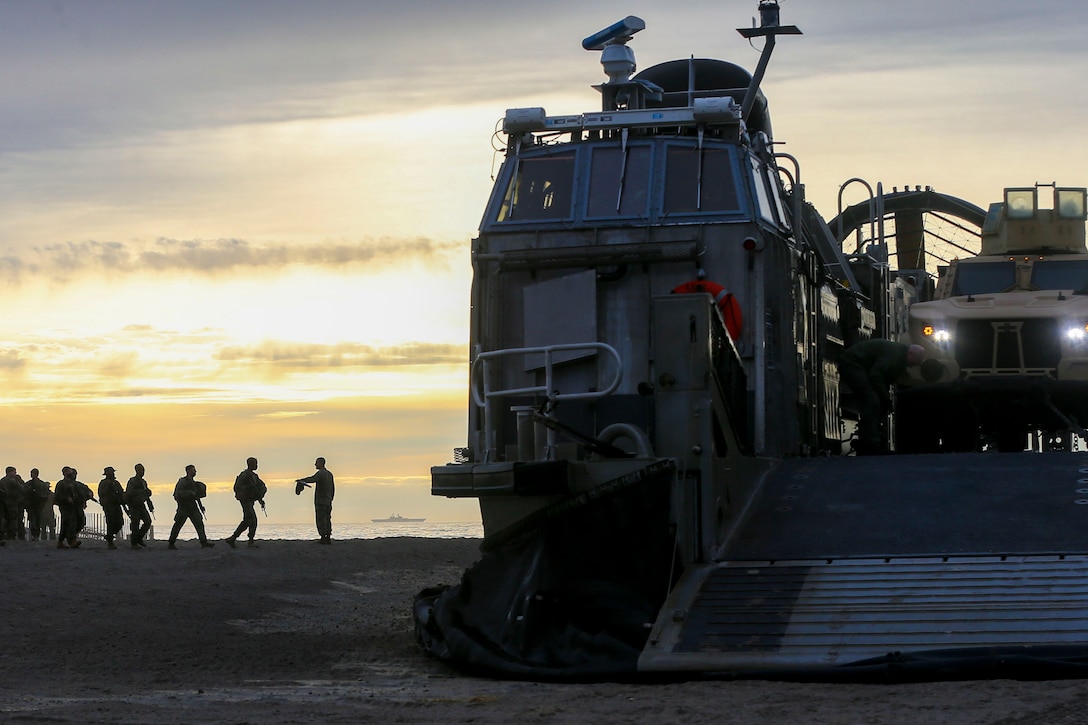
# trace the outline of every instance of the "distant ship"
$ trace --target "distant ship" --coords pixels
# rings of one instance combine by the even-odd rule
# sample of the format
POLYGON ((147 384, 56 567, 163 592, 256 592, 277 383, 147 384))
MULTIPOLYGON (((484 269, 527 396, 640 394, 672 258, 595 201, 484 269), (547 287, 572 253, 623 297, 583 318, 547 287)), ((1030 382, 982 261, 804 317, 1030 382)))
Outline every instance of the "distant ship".
POLYGON ((425 518, 407 518, 395 513, 386 518, 375 518, 371 520, 376 523, 416 523, 425 521, 425 518))

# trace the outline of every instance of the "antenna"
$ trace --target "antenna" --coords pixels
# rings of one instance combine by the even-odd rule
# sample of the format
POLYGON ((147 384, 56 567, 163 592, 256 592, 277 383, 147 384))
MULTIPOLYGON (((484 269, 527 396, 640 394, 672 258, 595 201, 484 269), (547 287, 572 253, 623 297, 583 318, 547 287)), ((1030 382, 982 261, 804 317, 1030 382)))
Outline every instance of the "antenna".
POLYGON ((793 25, 783 26, 779 25, 780 11, 778 0, 760 0, 758 11, 760 15, 760 27, 738 29, 739 33, 746 38, 762 36, 773 36, 781 34, 802 34, 799 28, 793 25))
POLYGON ((747 121, 755 102, 755 98, 771 55, 775 46, 776 36, 782 34, 797 35, 801 34, 800 29, 795 25, 783 26, 779 25, 779 13, 780 9, 777 0, 761 0, 758 7, 761 25, 757 28, 739 28, 737 32, 747 39, 755 37, 766 37, 766 42, 756 69, 744 98, 741 111, 741 116, 743 120, 747 121))

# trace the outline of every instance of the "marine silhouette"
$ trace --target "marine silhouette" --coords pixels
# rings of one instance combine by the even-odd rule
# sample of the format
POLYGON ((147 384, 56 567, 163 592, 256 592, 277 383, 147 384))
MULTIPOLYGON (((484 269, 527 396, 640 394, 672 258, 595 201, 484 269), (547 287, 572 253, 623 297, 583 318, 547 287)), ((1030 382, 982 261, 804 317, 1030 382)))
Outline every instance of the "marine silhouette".
POLYGON ((237 539, 243 532, 248 531, 248 544, 251 548, 256 546, 255 537, 258 522, 254 506, 258 500, 264 509, 264 498, 267 492, 267 487, 257 473, 258 461, 255 457, 248 457, 247 462, 247 468, 238 474, 235 481, 234 488, 235 497, 240 503, 243 513, 243 518, 234 532, 226 541, 231 548, 235 548, 237 539))
POLYGON ((130 519, 130 543, 132 548, 146 548, 145 538, 150 530, 152 523, 151 515, 154 511, 154 506, 151 500, 152 494, 144 478, 145 468, 140 462, 134 465, 135 474, 127 482, 124 495, 128 507, 130 519))
POLYGON ((331 518, 332 504, 335 490, 333 473, 326 468, 326 459, 318 456, 314 464, 317 471, 311 476, 304 478, 296 479, 296 495, 300 495, 302 490, 309 484, 313 484, 316 525, 320 538, 320 544, 331 545, 331 518))
POLYGON ((125 516, 128 512, 124 499, 124 490, 116 477, 116 470, 111 466, 104 468, 104 477, 100 482, 98 488, 98 498, 103 510, 106 522, 105 538, 109 549, 116 549, 115 537, 123 529, 125 516))
POLYGON ((186 521, 191 521, 202 547, 207 548, 213 547, 214 543, 208 541, 203 522, 204 509, 200 499, 204 498, 207 492, 206 485, 202 482, 195 480, 197 470, 194 465, 190 464, 185 467, 185 476, 178 479, 173 495, 177 503, 177 509, 168 542, 168 549, 177 549, 176 541, 181 529, 186 521))
POLYGON ((50 500, 51 496, 50 483, 39 478, 39 469, 33 468, 30 472, 30 478, 26 483, 27 492, 25 504, 28 532, 32 541, 36 541, 44 537, 43 522, 46 518, 46 506, 49 505, 49 513, 52 514, 50 500))

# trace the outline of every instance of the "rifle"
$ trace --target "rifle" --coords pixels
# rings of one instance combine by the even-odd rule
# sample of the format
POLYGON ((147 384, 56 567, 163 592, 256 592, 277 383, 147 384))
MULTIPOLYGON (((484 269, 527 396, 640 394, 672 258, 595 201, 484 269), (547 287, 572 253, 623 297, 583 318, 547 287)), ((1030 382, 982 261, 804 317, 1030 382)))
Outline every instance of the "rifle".
POLYGON ((262 500, 259 500, 259 503, 263 513, 267 519, 267 511, 265 502, 262 498, 262 500))

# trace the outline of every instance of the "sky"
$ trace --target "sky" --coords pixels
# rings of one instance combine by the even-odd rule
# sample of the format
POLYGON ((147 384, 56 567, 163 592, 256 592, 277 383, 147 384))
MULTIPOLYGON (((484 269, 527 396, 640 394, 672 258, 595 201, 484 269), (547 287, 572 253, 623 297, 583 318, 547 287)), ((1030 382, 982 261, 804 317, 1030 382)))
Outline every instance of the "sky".
MULTIPOLYGON (((209 486, 208 521, 224 525, 240 518, 228 488, 253 454, 269 487, 268 520, 290 524, 312 519, 312 500, 292 495, 294 478, 312 473, 315 456, 325 456, 338 484, 333 521, 356 522, 395 513, 438 521, 478 521, 477 502, 430 497, 430 467, 452 460, 452 448, 466 445, 469 251, 497 168, 495 129, 506 108, 542 105, 551 115, 599 110, 600 56, 581 49, 581 39, 632 13, 648 26, 630 42, 640 68, 689 56, 727 59, 753 70, 760 50, 734 32, 755 17, 757 0, 693 0, 680 4, 559 0, 540 7, 493 2, 286 0, 0 0, 0 301, 0 459, 26 476, 32 466, 53 482, 67 464, 93 485, 110 465, 124 481, 141 461, 162 506, 188 462, 209 486)), ((780 38, 763 83, 779 148, 798 159, 808 198, 827 219, 836 216, 840 184, 854 176, 891 187, 926 185, 985 207, 1009 185, 1088 185, 1088 146, 1082 136, 1088 105, 1088 7, 1078 0, 875 3, 861 0, 782 0, 782 23, 799 25, 804 35, 780 38)), ((857 186, 844 191, 845 204, 861 201, 857 186)))

